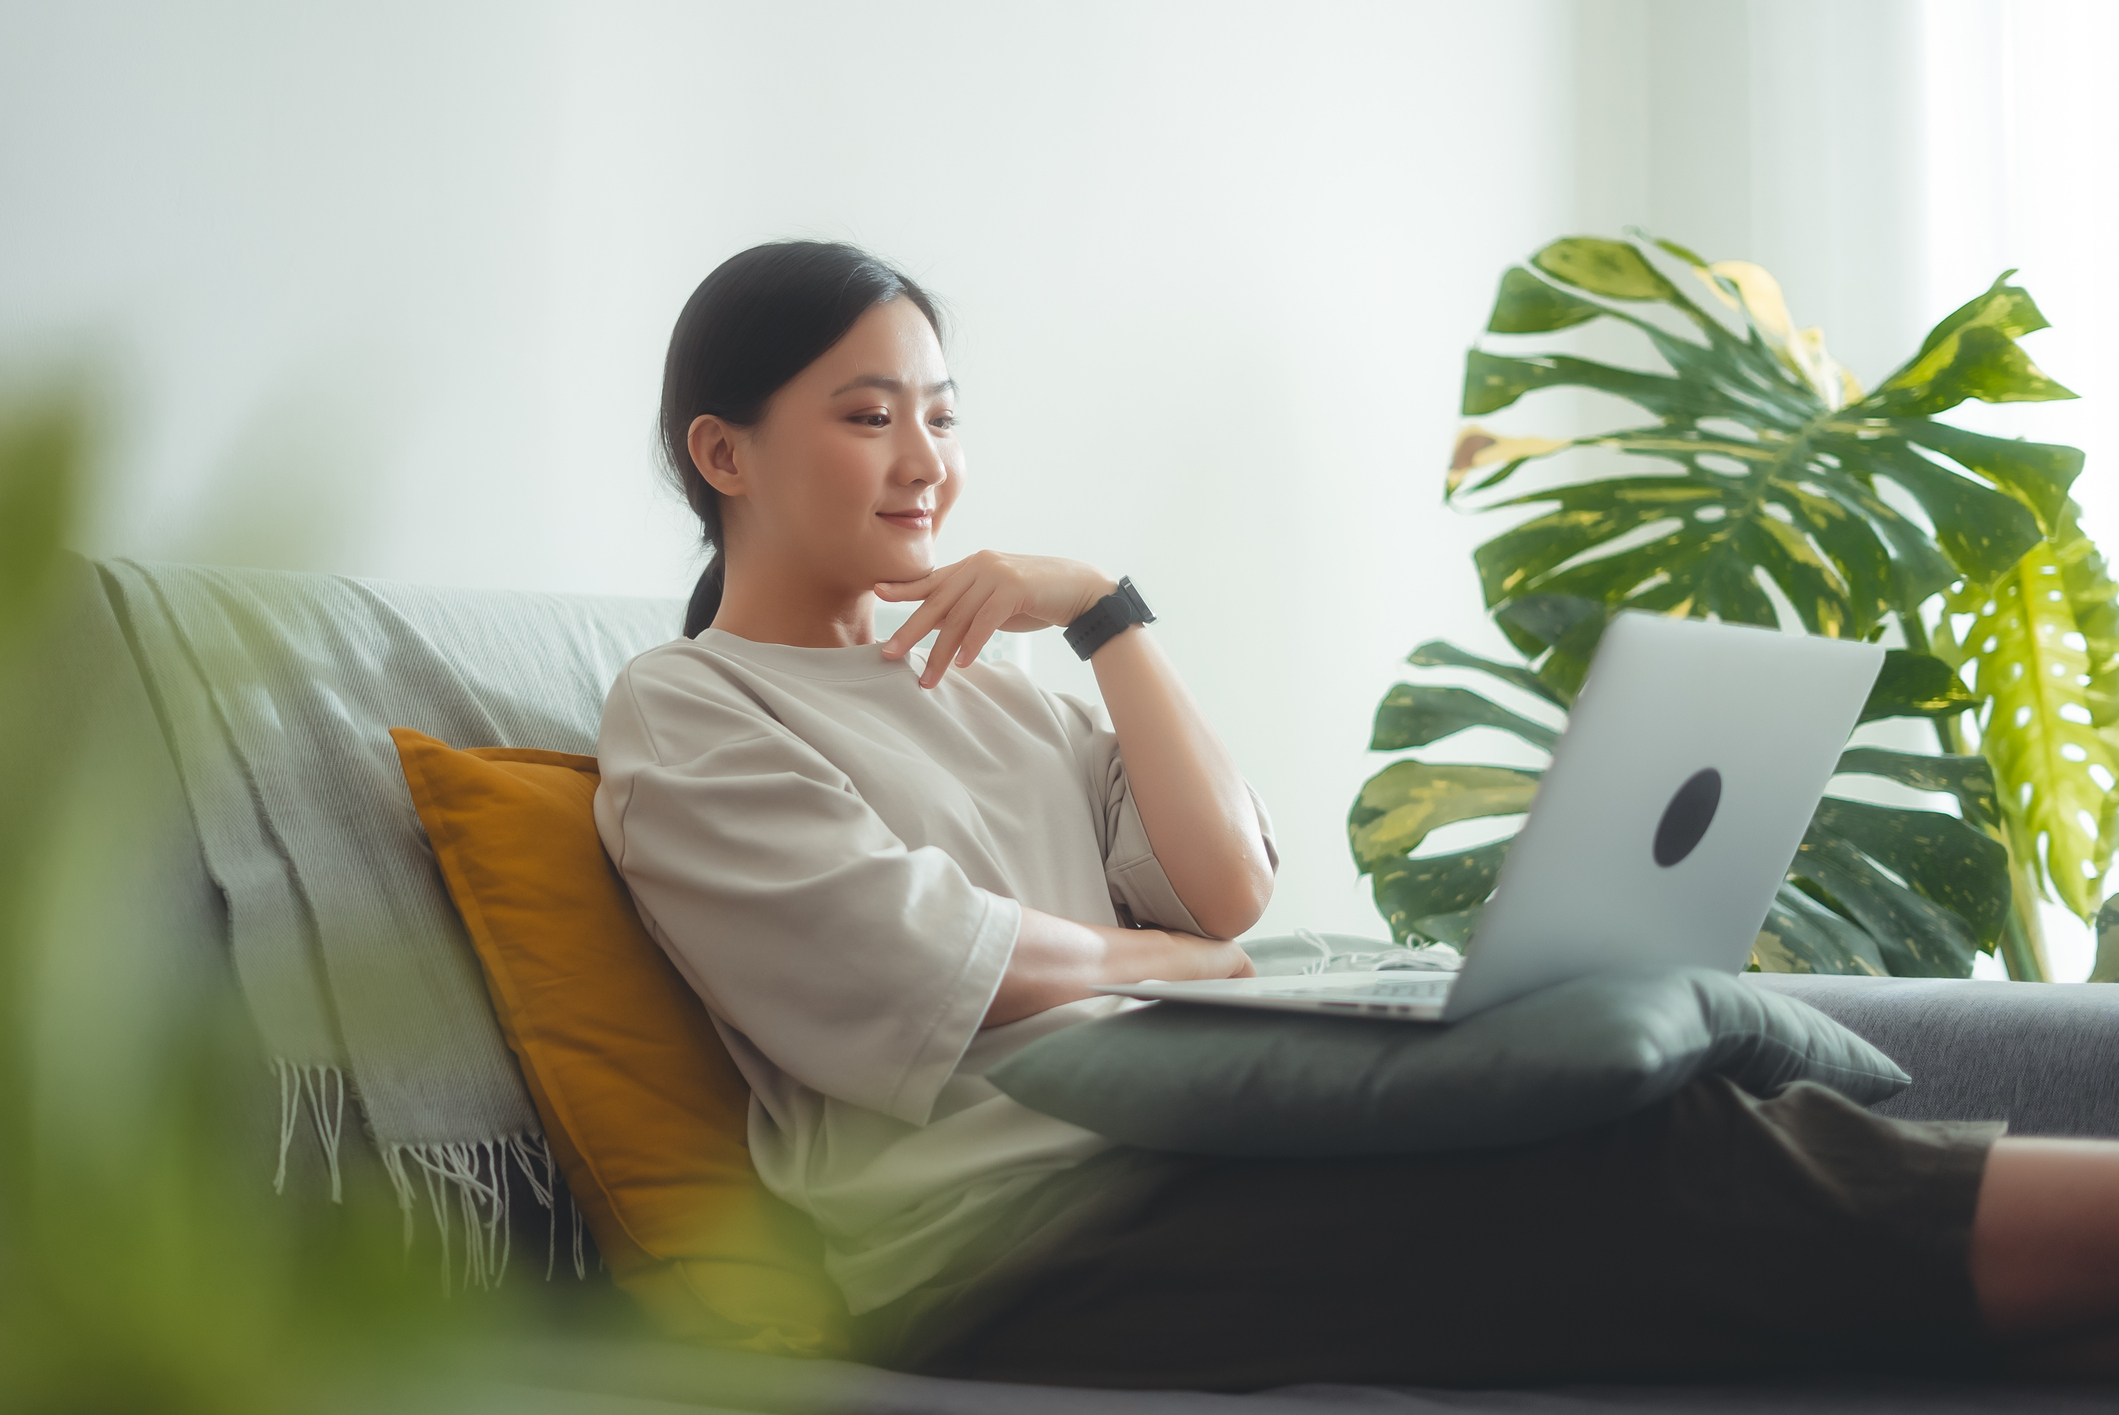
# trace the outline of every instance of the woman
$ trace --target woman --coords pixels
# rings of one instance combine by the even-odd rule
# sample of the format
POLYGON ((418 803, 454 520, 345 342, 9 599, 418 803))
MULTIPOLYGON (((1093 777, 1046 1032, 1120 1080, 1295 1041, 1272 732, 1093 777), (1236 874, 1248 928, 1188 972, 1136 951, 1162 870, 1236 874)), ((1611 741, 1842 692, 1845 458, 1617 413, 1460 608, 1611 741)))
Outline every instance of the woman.
POLYGON ((1999 1126, 1892 1123, 1810 1085, 1762 1102, 1714 1080, 1613 1125, 1542 1145, 1467 1154, 1310 1162, 1195 1160, 1132 1150, 1014 1104, 981 1079, 989 1067, 1037 1037, 1112 1011, 1097 983, 1248 974, 1235 943, 1266 907, 1276 860, 1268 817, 1145 628, 1103 571, 1075 561, 984 552, 937 567, 933 541, 966 484, 934 305, 913 281, 854 248, 795 241, 746 250, 708 276, 679 316, 666 365, 661 424, 668 461, 714 551, 679 640, 635 659, 610 693, 600 747, 599 829, 651 930, 704 1000, 753 1090, 751 1152, 766 1185, 814 1217, 871 1359, 939 1373, 1092 1384, 1251 1387, 1307 1380, 1480 1383, 1872 1364, 1959 1369, 2005 1353, 2064 1369, 2110 1369, 2119 1350, 2119 1145, 1998 1139, 1999 1126), (991 635, 1060 625, 1084 634, 1109 717, 975 658, 991 635), (876 599, 920 606, 884 643, 871 632, 876 599))

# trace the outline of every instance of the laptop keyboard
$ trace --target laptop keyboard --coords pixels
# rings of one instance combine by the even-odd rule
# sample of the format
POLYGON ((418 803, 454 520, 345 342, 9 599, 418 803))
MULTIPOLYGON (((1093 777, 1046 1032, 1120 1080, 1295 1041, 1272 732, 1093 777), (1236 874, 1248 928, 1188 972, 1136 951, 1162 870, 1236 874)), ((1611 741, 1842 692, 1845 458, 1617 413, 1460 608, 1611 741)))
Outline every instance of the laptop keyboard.
POLYGON ((1451 976, 1436 978, 1374 980, 1337 988, 1294 988, 1259 991, 1258 996, 1304 1000, 1332 1006, 1357 1007, 1370 1003, 1395 1004, 1433 1002, 1443 999, 1456 979, 1451 976))

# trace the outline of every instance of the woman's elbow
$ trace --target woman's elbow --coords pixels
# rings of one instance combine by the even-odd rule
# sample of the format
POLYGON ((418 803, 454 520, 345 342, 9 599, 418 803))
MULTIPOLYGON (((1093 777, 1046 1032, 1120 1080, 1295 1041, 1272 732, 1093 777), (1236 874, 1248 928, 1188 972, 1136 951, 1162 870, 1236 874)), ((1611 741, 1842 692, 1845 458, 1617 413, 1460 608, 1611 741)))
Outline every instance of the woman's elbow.
POLYGON ((1191 911, 1204 936, 1220 940, 1233 940, 1254 927, 1270 902, 1273 890, 1274 876, 1270 865, 1261 853, 1212 892, 1211 901, 1204 909, 1194 907, 1191 911))

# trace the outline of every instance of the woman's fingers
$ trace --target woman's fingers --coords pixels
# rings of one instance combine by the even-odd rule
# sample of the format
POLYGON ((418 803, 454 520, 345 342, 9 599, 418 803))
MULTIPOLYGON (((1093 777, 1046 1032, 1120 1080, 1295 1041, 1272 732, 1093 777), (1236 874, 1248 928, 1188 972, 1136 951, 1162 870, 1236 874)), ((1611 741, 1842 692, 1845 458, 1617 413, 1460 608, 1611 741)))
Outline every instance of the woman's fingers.
POLYGON ((886 657, 895 658, 905 654, 940 623, 951 608, 964 594, 972 583, 968 577, 956 576, 926 591, 924 603, 881 646, 886 657))
POLYGON ((996 631, 1034 629, 1055 621, 1037 606, 1040 589, 1050 598, 1054 587, 1047 580, 1077 581, 1085 570, 1093 579, 1096 573, 1070 562, 1006 556, 985 550, 915 580, 876 584, 877 597, 892 602, 922 600, 920 607, 881 646, 886 657, 899 658, 930 633, 939 634, 921 677, 922 687, 934 687, 952 667, 964 667, 974 660, 996 631))
POLYGON ((995 597, 993 588, 982 579, 956 598, 941 625, 936 644, 930 652, 922 679, 922 687, 932 688, 941 680, 957 657, 976 621, 976 617, 995 597))
POLYGON ((991 596, 980 606, 971 622, 970 628, 953 658, 954 666, 962 668, 974 661, 995 632, 999 631, 1006 622, 1016 617, 1012 606, 1000 594, 991 596))

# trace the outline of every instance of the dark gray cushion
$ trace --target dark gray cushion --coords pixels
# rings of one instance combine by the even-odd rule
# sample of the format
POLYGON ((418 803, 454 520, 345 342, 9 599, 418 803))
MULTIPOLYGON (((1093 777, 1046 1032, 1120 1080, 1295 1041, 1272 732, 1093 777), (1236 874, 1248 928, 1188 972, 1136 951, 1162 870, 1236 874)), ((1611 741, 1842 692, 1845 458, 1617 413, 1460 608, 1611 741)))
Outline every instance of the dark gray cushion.
POLYGON ((1821 1082, 1866 1105, 1905 1088, 1909 1078, 1882 1052, 1807 1004, 1718 972, 1685 970, 1649 975, 1603 975, 1554 987, 1446 1026, 1159 1003, 1062 1031, 1033 1043, 988 1073, 988 1080, 1022 1104, 1122 1142, 1153 1149, 1215 1155, 1296 1156, 1428 1152, 1529 1142, 1612 1120, 1671 1094, 1698 1075, 1722 1074, 1760 1096, 1802 1079, 1821 1082))

